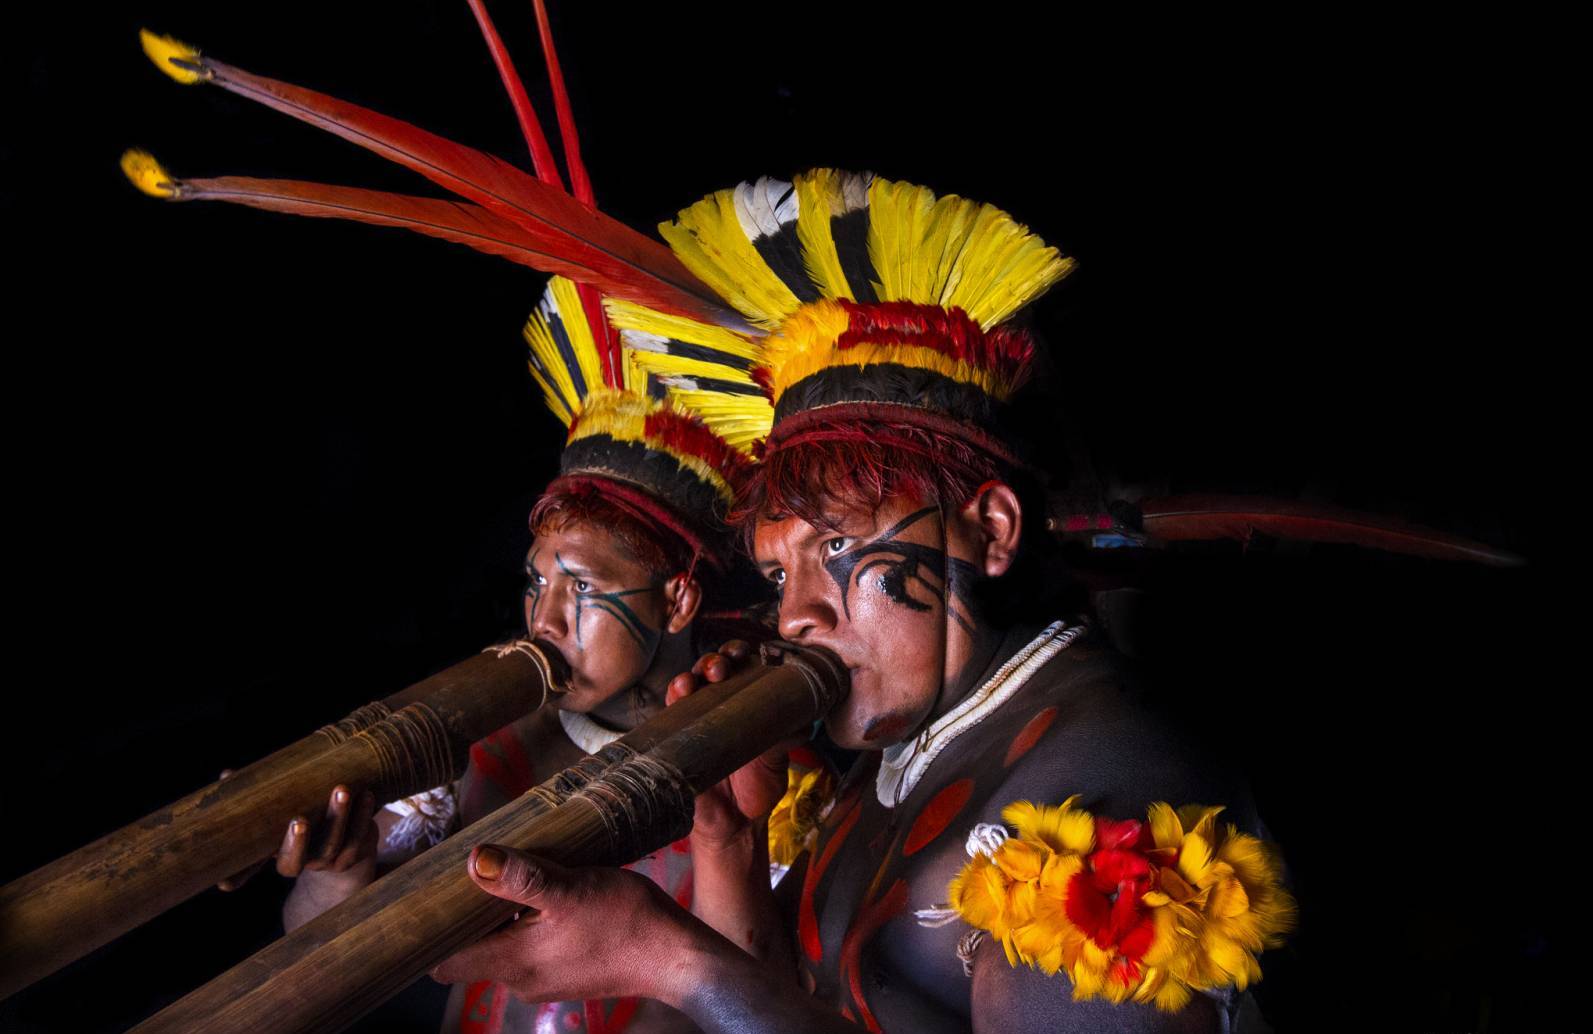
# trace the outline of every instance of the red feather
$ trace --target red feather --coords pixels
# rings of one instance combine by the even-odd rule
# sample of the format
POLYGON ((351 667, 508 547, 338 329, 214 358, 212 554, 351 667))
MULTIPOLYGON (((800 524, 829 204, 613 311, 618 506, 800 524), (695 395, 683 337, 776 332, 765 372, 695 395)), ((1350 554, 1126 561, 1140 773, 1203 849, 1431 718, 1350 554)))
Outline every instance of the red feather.
POLYGON ((551 150, 520 78, 482 0, 467 0, 477 21, 495 65, 498 70, 526 140, 536 175, 540 180, 562 190, 563 186, 551 150))
POLYGON ((737 329, 747 329, 743 319, 730 311, 663 246, 499 159, 397 120, 310 90, 263 78, 205 57, 198 67, 211 83, 333 133, 422 174, 434 182, 516 224, 541 241, 545 251, 559 256, 562 270, 574 266, 588 270, 582 277, 598 285, 605 293, 684 316, 737 329))
POLYGON ((1247 542, 1256 531, 1275 537, 1320 542, 1348 544, 1437 559, 1470 561, 1495 566, 1516 566, 1525 562, 1521 557, 1474 541, 1378 515, 1295 501, 1241 496, 1193 495, 1141 500, 1139 507, 1145 533, 1166 541, 1230 538, 1247 542))
POLYGON ((545 240, 477 205, 443 199, 435 199, 301 181, 232 177, 180 180, 174 200, 218 200, 267 210, 314 217, 338 218, 378 225, 393 226, 455 242, 542 271, 593 281, 599 289, 607 289, 607 282, 587 267, 547 249, 545 240))
POLYGON ((554 103, 573 193, 578 200, 590 205, 595 205, 595 197, 589 177, 580 156, 578 136, 562 72, 553 43, 551 28, 543 0, 533 0, 544 54, 548 68, 554 103))

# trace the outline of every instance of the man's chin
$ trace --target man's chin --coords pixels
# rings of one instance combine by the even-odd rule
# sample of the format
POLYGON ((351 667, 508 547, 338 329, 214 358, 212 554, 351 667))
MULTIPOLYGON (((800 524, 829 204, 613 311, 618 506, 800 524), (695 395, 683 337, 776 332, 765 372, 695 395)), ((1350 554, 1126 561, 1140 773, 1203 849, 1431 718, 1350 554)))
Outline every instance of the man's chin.
POLYGON ((881 750, 902 742, 910 737, 919 723, 919 716, 899 712, 867 713, 853 711, 846 703, 825 718, 826 729, 832 742, 843 749, 860 751, 881 750))

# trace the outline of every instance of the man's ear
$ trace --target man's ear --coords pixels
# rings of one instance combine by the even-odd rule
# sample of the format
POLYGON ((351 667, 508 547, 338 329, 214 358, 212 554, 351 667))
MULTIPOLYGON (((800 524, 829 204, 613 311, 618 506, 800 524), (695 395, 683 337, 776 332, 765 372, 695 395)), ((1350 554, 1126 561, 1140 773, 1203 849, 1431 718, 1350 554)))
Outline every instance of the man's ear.
POLYGON ((987 577, 999 577, 1009 570, 1017 554, 1022 531, 1022 506, 1014 490, 1003 482, 993 481, 985 484, 963 510, 963 519, 975 527, 979 551, 974 559, 987 577))
POLYGON ((702 593, 700 583, 693 577, 681 572, 667 580, 664 586, 665 597, 670 606, 669 614, 665 630, 667 634, 676 634, 688 628, 695 618, 702 602, 702 593))

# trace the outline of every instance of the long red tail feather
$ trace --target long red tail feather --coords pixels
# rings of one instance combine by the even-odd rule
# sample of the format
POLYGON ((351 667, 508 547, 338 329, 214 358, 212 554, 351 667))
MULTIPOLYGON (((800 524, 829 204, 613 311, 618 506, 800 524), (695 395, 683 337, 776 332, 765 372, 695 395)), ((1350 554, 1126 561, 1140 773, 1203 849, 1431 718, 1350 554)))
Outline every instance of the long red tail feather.
POLYGON ((545 241, 482 207, 466 202, 421 197, 301 181, 242 177, 218 177, 177 181, 174 200, 214 200, 303 216, 333 218, 401 228, 450 241, 536 269, 591 283, 599 292, 611 289, 599 273, 558 253, 547 251, 545 241))
POLYGON ((560 256, 559 271, 574 264, 603 279, 605 293, 684 316, 737 329, 746 329, 746 324, 697 279, 665 247, 499 159, 376 112, 313 91, 261 77, 205 57, 198 68, 210 82, 337 135, 422 174, 434 182, 516 224, 540 241, 549 253, 560 256))
POLYGON ((1245 541, 1256 531, 1276 537, 1318 542, 1351 544, 1429 558, 1475 562, 1493 566, 1516 566, 1526 562, 1519 556, 1472 540, 1382 516, 1297 501, 1240 496, 1190 495, 1147 499, 1139 503, 1143 530, 1150 535, 1166 541, 1229 538, 1245 541))
POLYGON ((533 0, 541 41, 548 70, 560 132, 573 193, 576 198, 590 205, 595 205, 595 195, 579 151, 579 141, 566 87, 554 45, 550 24, 544 0, 533 0))
POLYGON ((537 178, 561 190, 563 186, 550 147, 521 80, 503 43, 486 9, 484 0, 467 0, 475 17, 515 112, 528 147, 537 178))

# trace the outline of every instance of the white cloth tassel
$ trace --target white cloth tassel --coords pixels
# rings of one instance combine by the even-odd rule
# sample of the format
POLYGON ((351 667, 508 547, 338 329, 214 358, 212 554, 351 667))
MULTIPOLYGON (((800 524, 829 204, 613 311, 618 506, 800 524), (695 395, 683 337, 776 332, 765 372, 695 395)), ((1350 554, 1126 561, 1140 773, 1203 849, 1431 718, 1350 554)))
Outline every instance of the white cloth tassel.
POLYGON ((384 846, 393 852, 413 852, 421 848, 423 840, 426 846, 436 845, 447 836, 457 809, 457 804, 451 783, 386 805, 386 809, 402 816, 384 839, 384 846))

